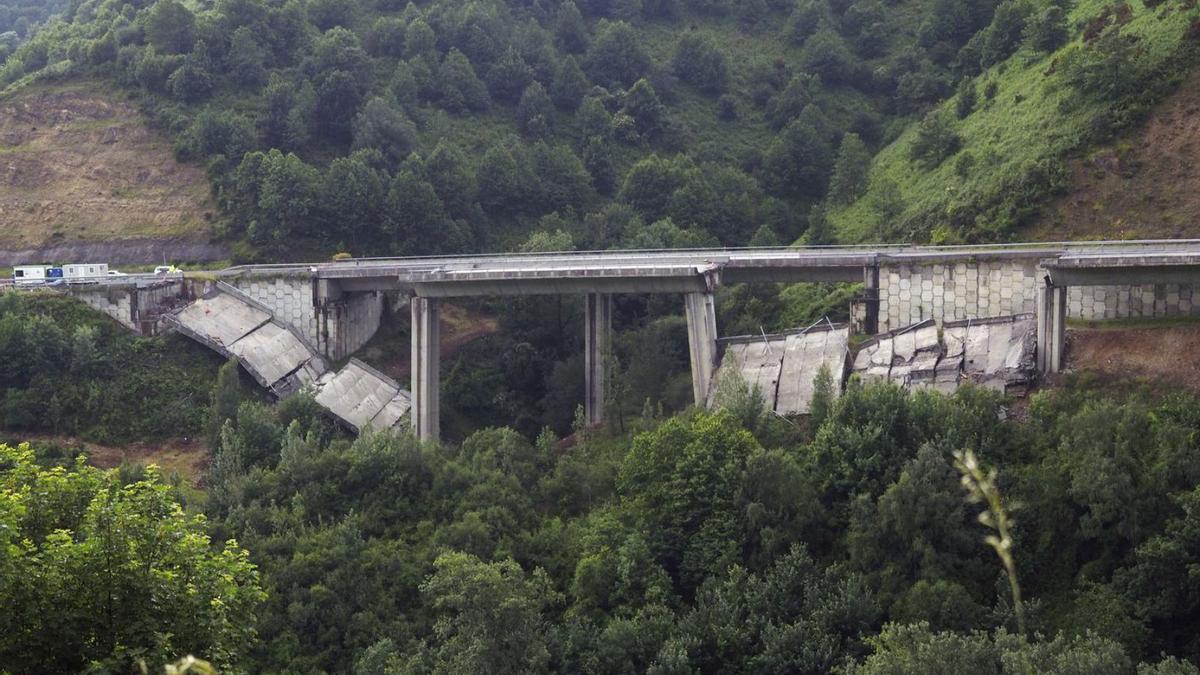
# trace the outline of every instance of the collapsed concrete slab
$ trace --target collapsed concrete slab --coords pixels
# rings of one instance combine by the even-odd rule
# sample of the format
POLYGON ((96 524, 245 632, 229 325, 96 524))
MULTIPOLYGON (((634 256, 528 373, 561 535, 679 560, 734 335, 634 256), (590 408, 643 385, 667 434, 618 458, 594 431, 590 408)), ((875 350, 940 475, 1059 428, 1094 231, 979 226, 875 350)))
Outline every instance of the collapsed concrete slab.
POLYGON ((175 314, 179 327, 191 337, 221 350, 226 350, 241 338, 271 321, 271 314, 226 293, 215 293, 198 299, 175 314))
POLYGON ((945 323, 940 336, 936 323, 928 320, 877 336, 860 347, 852 369, 864 379, 886 379, 909 388, 931 388, 947 393, 953 392, 964 379, 1009 393, 1020 393, 1033 382, 1036 372, 1036 320, 1032 313, 945 323))
POLYGON ((406 417, 411 408, 411 396, 393 380, 354 358, 340 371, 333 374, 315 349, 293 328, 281 322, 263 305, 232 286, 219 282, 211 292, 169 315, 164 316, 165 321, 177 330, 228 358, 235 358, 260 385, 280 397, 308 388, 315 392, 316 401, 341 423, 357 432, 370 428, 378 430, 396 430, 406 427, 406 417))
POLYGON ((944 325, 944 336, 948 353, 962 357, 963 376, 983 386, 1011 392, 1026 388, 1032 384, 1036 373, 1037 321, 1033 313, 1010 316, 952 322, 944 325))
POLYGON ((408 392, 401 389, 396 382, 357 359, 352 358, 348 364, 337 373, 327 375, 320 383, 320 387, 315 401, 340 420, 360 433, 368 428, 376 430, 398 429, 407 425, 407 414, 411 408, 411 398, 408 392))
POLYGON ((828 368, 834 387, 834 393, 840 392, 849 364, 849 328, 816 328, 801 334, 787 336, 785 351, 776 402, 776 412, 783 415, 794 415, 809 414, 815 390, 815 380, 822 367, 828 368))
POLYGON ((760 391, 768 405, 779 415, 800 415, 809 413, 815 389, 814 381, 823 366, 829 369, 835 393, 840 392, 848 367, 848 349, 849 329, 844 326, 823 325, 796 332, 755 337, 728 338, 720 341, 725 350, 714 379, 715 386, 708 399, 709 408, 717 405, 723 390, 722 381, 732 377, 740 378, 747 385, 760 391))

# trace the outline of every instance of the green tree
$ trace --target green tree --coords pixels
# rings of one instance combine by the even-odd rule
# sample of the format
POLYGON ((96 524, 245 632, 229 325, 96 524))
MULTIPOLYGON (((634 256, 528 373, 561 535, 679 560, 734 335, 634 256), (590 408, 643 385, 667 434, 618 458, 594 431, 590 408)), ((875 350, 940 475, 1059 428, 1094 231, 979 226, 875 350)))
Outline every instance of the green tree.
POLYGON ((998 63, 1012 55, 1020 45, 1026 22, 1032 11, 1032 5, 1022 0, 1006 0, 997 7, 990 24, 983 33, 980 55, 981 66, 985 68, 998 63))
POLYGON ((422 18, 417 18, 407 25, 404 42, 405 43, 404 54, 408 58, 433 55, 436 47, 436 36, 429 24, 422 18))
POLYGON ((555 18, 554 31, 554 40, 558 47, 569 54, 581 54, 587 49, 588 41, 588 31, 582 15, 573 1, 568 0, 560 5, 555 18))
POLYGON ((770 101, 767 112, 768 118, 777 129, 781 129, 793 120, 800 116, 803 111, 815 101, 815 94, 820 86, 820 82, 815 76, 805 73, 800 73, 790 79, 785 87, 775 96, 770 101))
POLYGON ((650 65, 649 57, 641 47, 641 43, 630 26, 622 21, 601 21, 597 28, 596 37, 587 53, 584 65, 592 80, 606 86, 629 86, 645 75, 650 65))
POLYGON ((690 418, 677 418, 667 422, 658 429, 638 436, 621 466, 618 489, 656 558, 680 584, 685 593, 692 593, 708 575, 721 573, 736 560, 740 539, 734 509, 735 484, 750 455, 758 446, 757 441, 728 413, 709 414, 699 413, 690 418))
POLYGON ((645 79, 639 79, 626 95, 622 109, 623 113, 632 119, 636 130, 642 137, 653 139, 662 133, 666 120, 666 109, 659 98, 652 85, 645 79))
POLYGON ((597 192, 607 196, 612 194, 616 184, 616 171, 613 160, 611 146, 602 138, 593 136, 589 138, 583 152, 582 160, 587 171, 591 178, 592 185, 597 192))
POLYGON ((493 99, 505 103, 516 103, 533 79, 533 72, 517 50, 511 47, 503 53, 498 61, 487 70, 487 85, 493 99))
POLYGON ((826 136, 815 129, 812 124, 801 118, 790 122, 769 147, 763 158, 761 178, 765 187, 774 194, 783 197, 817 197, 825 192, 833 158, 832 147, 826 136))
POLYGON ((492 147, 483 155, 476 173, 477 194, 480 205, 486 210, 493 213, 514 215, 526 207, 526 200, 532 189, 526 173, 517 163, 511 151, 501 143, 492 147))
POLYGON ((444 206, 433 186, 412 170, 402 169, 393 179, 388 192, 387 206, 388 216, 387 221, 392 241, 391 249, 398 254, 420 254, 437 252, 436 245, 439 241, 453 245, 444 234, 446 219, 444 206), (428 236, 434 232, 444 233, 436 238, 428 236))
POLYGON ((267 57, 266 50, 261 46, 252 29, 247 26, 241 26, 235 30, 230 38, 230 43, 225 58, 226 68, 236 82, 246 87, 256 87, 262 84, 267 78, 265 66, 267 57))
POLYGON ((353 124, 361 105, 363 89, 362 84, 349 72, 341 70, 334 70, 323 75, 316 89, 316 99, 315 112, 317 128, 326 139, 339 143, 351 142, 353 135, 353 124))
POLYGON ((556 105, 563 110, 574 112, 580 105, 590 86, 589 82, 574 57, 568 56, 560 61, 550 86, 550 95, 556 105))
POLYGON ((427 158, 425 165, 425 176, 431 184, 450 215, 456 218, 462 218, 467 216, 474 198, 475 192, 473 178, 468 169, 466 158, 460 150, 443 139, 439 141, 427 158))
POLYGON ((41 469, 27 445, 0 448, 0 600, 5 609, 0 615, 0 659, 12 673, 79 672, 92 667, 120 672, 133 669, 138 658, 162 665, 186 653, 203 653, 221 668, 238 669, 254 640, 257 609, 264 598, 256 568, 233 539, 220 548, 212 547, 202 516, 186 514, 154 467, 146 471, 144 480, 122 486, 115 472, 104 472, 85 466, 81 457, 70 469, 41 469))
POLYGON ((1067 42, 1069 38, 1069 30, 1066 16, 1062 7, 1055 5, 1051 5, 1028 19, 1023 34, 1024 43, 1036 52, 1050 53, 1056 50, 1067 42))
POLYGON ((663 158, 653 154, 634 164, 624 178, 620 193, 621 199, 634 207, 649 221, 658 220, 666 215, 672 194, 684 184, 691 164, 684 158, 663 158))
POLYGON ((157 0, 142 16, 143 26, 150 44, 159 52, 169 54, 183 54, 192 50, 195 37, 196 23, 194 15, 187 7, 177 0, 157 0))
POLYGON ((439 82, 441 105, 450 112, 462 112, 468 110, 478 112, 488 109, 490 102, 487 88, 479 79, 466 56, 453 47, 446 56, 440 67, 439 82))
POLYGON ((853 665, 846 670, 852 675, 878 675, 901 672, 946 673, 989 673, 1002 674, 1031 672, 1061 675, 1084 672, 1108 675, 1132 672, 1133 665, 1119 643, 1091 635, 1076 637, 1059 636, 1051 640, 1032 642, 1002 631, 991 637, 981 631, 965 635, 952 632, 933 632, 927 623, 912 625, 888 624, 880 635, 869 641, 874 652, 861 663, 853 665))
POLYGON ((237 410, 242 400, 242 392, 240 382, 240 365, 236 359, 229 359, 218 371, 217 379, 212 392, 207 429, 208 440, 210 449, 216 449, 220 441, 220 430, 227 420, 236 419, 237 410))
POLYGON ((837 205, 849 204, 865 193, 869 183, 870 152, 857 133, 847 133, 843 135, 837 158, 834 164, 827 197, 828 202, 837 205))
POLYGON ((211 73, 211 63, 208 57, 206 44, 202 41, 197 41, 194 49, 184 60, 181 66, 173 72, 167 80, 166 85, 172 96, 184 102, 193 103, 206 97, 211 92, 214 85, 211 73))
POLYGON ((956 92, 955 111, 958 119, 964 119, 970 115, 974 110, 977 102, 977 95, 974 81, 970 78, 963 77, 960 81, 956 92))
POLYGON ((461 673, 473 675, 540 672, 546 669, 550 655, 546 645, 546 622, 542 613, 547 605, 557 600, 552 583, 540 568, 527 576, 519 565, 511 560, 487 563, 467 553, 449 552, 438 556, 434 563, 435 572, 421 587, 421 591, 439 617, 433 631, 434 639, 410 665, 437 673, 461 673))
POLYGON ((369 162, 371 153, 357 152, 347 157, 340 157, 332 161, 322 177, 319 206, 327 225, 326 234, 350 245, 352 251, 363 250, 359 247, 380 240, 385 219, 384 205, 387 192, 385 176, 371 166, 369 162))
POLYGON ((547 92, 540 82, 535 81, 524 90, 517 108, 517 125, 522 134, 535 138, 544 137, 549 131, 553 123, 554 107, 547 92))
POLYGON ((916 135, 909 149, 910 160, 928 169, 936 168, 945 160, 957 152, 961 146, 961 138, 955 128, 953 119, 947 111, 935 110, 925 116, 918 125, 916 135))
POLYGON ((356 117, 353 124, 353 150, 369 149, 378 149, 393 165, 397 165, 415 148, 417 141, 416 127, 403 111, 399 110, 381 98, 372 98, 362 109, 356 117))
POLYGON ((844 40, 831 25, 821 25, 816 32, 806 39, 799 58, 800 64, 803 70, 820 76, 822 81, 833 84, 851 83, 858 75, 859 65, 856 58, 846 45, 844 40))
POLYGON ((725 90, 729 77, 728 67, 725 56, 707 36, 693 32, 688 32, 678 42, 671 62, 673 71, 680 79, 694 85, 706 94, 719 94, 725 90))

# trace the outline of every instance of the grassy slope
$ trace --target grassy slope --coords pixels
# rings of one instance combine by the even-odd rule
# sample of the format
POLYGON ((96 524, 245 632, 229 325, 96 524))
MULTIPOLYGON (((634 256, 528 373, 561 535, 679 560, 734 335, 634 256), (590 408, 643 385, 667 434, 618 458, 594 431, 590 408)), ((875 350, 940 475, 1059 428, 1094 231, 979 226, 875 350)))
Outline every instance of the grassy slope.
MULTIPOLYGON (((1072 93, 1062 86, 1059 73, 1047 74, 1054 59, 1082 40, 1078 37, 1054 54, 1037 58, 1022 51, 975 79, 981 102, 975 112, 958 124, 963 143, 960 152, 972 152, 976 166, 964 180, 955 173, 953 156, 933 170, 922 170, 909 159, 910 147, 915 136, 915 124, 877 155, 871 169, 872 182, 888 178, 900 186, 908 216, 954 202, 965 195, 998 193, 1005 179, 1042 160, 1059 157, 1076 150, 1090 120, 1102 108, 1103 103, 1061 106, 1072 93), (998 89, 993 101, 984 100, 983 89, 987 82, 996 82, 998 89)), ((1135 0, 1132 20, 1122 31, 1139 36, 1148 62, 1158 64, 1174 52, 1192 21, 1200 14, 1195 8, 1183 9, 1174 1, 1151 11, 1135 0)), ((879 219, 868 195, 831 215, 840 237, 846 242, 863 242, 877 239, 879 219)), ((1109 0, 1081 0, 1069 16, 1074 25, 1099 13, 1109 0)), ((942 107, 953 110, 954 99, 942 103, 942 107)))

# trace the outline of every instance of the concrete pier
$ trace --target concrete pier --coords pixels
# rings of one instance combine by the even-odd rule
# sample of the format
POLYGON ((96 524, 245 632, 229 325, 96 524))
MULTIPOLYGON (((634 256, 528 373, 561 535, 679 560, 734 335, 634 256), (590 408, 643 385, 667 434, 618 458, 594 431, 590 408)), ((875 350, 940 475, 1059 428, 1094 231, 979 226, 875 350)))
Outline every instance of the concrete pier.
POLYGON ((880 284, 880 271, 878 265, 871 265, 863 268, 863 282, 864 286, 863 297, 865 308, 865 314, 863 318, 863 331, 868 335, 873 335, 879 332, 880 284))
POLYGON ((1037 368, 1043 373, 1055 373, 1062 369, 1065 350, 1065 337, 1067 310, 1067 287, 1044 285, 1037 290, 1037 368))
POLYGON ((706 405, 715 367, 717 336, 714 295, 710 293, 690 293, 685 295, 685 310, 688 329, 689 351, 695 405, 702 407, 706 405))
POLYGON ((438 441, 440 433, 439 405, 440 333, 439 325, 440 313, 440 301, 435 298, 413 297, 410 302, 411 310, 411 373, 412 425, 414 434, 421 440, 438 441))
POLYGON ((603 293, 589 293, 585 297, 585 408, 588 425, 598 424, 604 421, 606 391, 606 372, 611 354, 612 295, 603 293))

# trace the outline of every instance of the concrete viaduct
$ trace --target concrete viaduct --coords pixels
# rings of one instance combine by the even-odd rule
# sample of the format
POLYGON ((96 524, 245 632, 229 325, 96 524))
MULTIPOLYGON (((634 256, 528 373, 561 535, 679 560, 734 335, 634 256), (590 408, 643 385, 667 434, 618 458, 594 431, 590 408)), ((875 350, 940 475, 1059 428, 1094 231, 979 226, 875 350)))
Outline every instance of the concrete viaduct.
MULTIPOLYGON (((591 423, 603 418, 605 361, 611 345, 612 295, 622 293, 664 293, 681 295, 687 323, 694 396, 698 404, 705 402, 718 355, 714 293, 723 285, 744 283, 861 282, 863 294, 852 308, 852 326, 870 335, 927 319, 943 322, 1033 312, 1037 317, 1037 360, 1041 372, 1056 372, 1062 367, 1066 317, 1092 319, 1200 314, 1200 240, 1044 243, 979 246, 887 246, 548 253, 422 258, 355 259, 306 265, 253 265, 206 273, 265 306, 324 357, 335 360, 349 356, 375 334, 387 298, 407 299, 412 321, 411 417, 413 431, 422 439, 436 439, 439 433, 439 308, 443 299, 486 296, 580 295, 585 297, 586 414, 591 423)), ((140 302, 135 298, 117 311, 136 327, 140 302)), ((86 297, 104 288, 80 291, 86 301, 109 311, 86 297)), ((131 277, 125 284, 140 284, 146 279, 131 277)))

